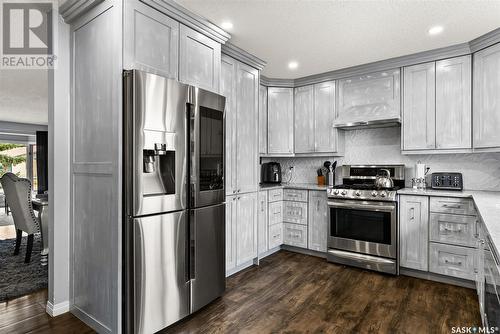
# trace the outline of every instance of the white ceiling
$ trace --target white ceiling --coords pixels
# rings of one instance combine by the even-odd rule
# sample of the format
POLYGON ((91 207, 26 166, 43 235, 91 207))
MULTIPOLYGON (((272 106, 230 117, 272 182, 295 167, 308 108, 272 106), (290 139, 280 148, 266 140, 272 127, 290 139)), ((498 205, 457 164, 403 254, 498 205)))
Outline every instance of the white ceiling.
POLYGON ((176 0, 181 5, 219 25, 226 20, 233 22, 233 28, 229 31, 232 36, 232 43, 268 62, 262 73, 271 78, 296 78, 404 55, 465 42, 500 27, 500 0, 490 1, 479 0, 457 1, 376 0, 370 1, 295 0, 176 0), (445 29, 439 36, 429 36, 426 31, 434 25, 442 25, 445 29), (287 69, 287 63, 291 60, 299 61, 299 67, 293 71, 287 69))
POLYGON ((48 72, 45 70, 0 70, 0 121, 16 122, 34 124, 48 124, 48 72))

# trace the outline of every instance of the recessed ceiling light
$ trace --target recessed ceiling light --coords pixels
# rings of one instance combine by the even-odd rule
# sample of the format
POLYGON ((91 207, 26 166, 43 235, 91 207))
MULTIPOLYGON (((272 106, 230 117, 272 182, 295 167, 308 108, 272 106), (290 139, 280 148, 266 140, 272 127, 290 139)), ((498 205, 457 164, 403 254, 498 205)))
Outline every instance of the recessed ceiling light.
POLYGON ((288 68, 294 70, 295 68, 296 70, 298 66, 298 62, 294 61, 290 61, 288 64, 288 68))
POLYGON ((221 23, 221 28, 223 28, 225 30, 231 30, 233 28, 233 24, 229 21, 225 21, 221 23))
POLYGON ((429 35, 436 35, 442 32, 443 31, 443 27, 441 26, 433 26, 435 27, 431 27, 428 31, 429 35))

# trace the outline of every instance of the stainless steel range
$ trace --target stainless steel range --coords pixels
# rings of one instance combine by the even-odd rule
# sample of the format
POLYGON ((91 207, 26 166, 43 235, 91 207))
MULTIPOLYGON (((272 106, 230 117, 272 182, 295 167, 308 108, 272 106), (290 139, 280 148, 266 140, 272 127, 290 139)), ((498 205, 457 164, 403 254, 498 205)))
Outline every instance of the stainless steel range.
POLYGON ((343 184, 328 189, 329 224, 328 233, 328 248, 327 257, 328 261, 394 274, 398 273, 397 203, 396 196, 396 191, 404 186, 404 165, 343 165, 342 170, 343 184))

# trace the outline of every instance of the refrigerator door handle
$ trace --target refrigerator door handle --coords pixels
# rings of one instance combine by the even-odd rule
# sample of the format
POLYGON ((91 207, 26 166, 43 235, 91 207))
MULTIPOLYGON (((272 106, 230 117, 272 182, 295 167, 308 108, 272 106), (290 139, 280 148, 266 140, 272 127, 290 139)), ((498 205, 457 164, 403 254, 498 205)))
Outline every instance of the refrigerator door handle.
POLYGON ((195 225, 194 227, 195 222, 194 211, 190 209, 189 216, 189 236, 190 234, 189 247, 190 251, 189 258, 189 278, 192 280, 196 279, 196 269, 195 271, 196 265, 195 245, 196 243, 196 236, 195 225))

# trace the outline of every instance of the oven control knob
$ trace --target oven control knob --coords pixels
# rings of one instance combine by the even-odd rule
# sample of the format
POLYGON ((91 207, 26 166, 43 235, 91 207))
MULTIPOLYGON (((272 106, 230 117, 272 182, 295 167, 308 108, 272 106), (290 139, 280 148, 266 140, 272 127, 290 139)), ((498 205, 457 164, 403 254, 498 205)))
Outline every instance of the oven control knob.
POLYGON ((337 189, 333 191, 334 196, 335 195, 338 195, 339 194, 339 190, 337 189))
POLYGON ((388 194, 384 191, 383 190, 380 194, 381 197, 386 197, 387 195, 388 194))
POLYGON ((373 196, 371 197, 376 197, 378 195, 377 191, 372 191, 371 195, 373 196))
POLYGON ((347 193, 347 191, 346 190, 342 190, 341 195, 346 195, 347 193))
POLYGON ((360 195, 361 197, 361 193, 359 190, 355 192, 355 195, 359 197, 360 195))

